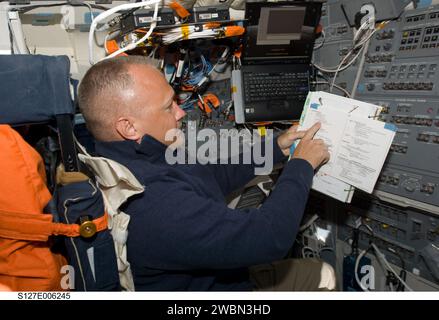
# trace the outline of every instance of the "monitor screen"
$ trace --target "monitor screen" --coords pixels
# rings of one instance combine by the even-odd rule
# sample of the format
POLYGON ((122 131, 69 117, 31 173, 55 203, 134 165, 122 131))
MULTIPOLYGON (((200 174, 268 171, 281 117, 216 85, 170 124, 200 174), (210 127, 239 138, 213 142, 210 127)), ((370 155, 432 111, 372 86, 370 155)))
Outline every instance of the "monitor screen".
POLYGON ((269 11, 269 15, 267 29, 267 34, 300 34, 302 29, 303 24, 305 15, 305 8, 283 8, 283 10, 273 10, 277 8, 273 8, 269 11))
POLYGON ((306 7, 290 6, 286 6, 284 7, 269 7, 261 8, 261 10, 258 27, 257 44, 260 45, 266 45, 287 44, 291 41, 302 39, 303 25, 306 11, 306 7))
POLYGON ((257 61, 269 59, 293 59, 296 61, 310 62, 312 56, 314 44, 316 28, 320 21, 322 2, 312 1, 300 1, 254 2, 246 1, 245 20, 246 33, 244 37, 242 59, 243 64, 251 64, 257 61))

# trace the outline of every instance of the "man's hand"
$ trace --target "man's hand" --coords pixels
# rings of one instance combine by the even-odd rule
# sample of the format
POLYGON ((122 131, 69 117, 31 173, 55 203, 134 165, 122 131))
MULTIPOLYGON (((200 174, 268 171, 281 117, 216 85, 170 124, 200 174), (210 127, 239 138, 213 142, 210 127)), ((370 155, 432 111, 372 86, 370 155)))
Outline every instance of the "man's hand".
POLYGON ((327 146, 322 139, 313 139, 314 136, 321 127, 321 123, 316 123, 310 128, 306 131, 303 137, 300 142, 297 146, 293 154, 293 158, 303 159, 308 161, 312 166, 315 169, 322 165, 328 161, 330 157, 327 146))
POLYGON ((290 155, 290 148, 293 143, 298 139, 302 139, 307 131, 297 131, 298 127, 297 125, 291 127, 286 131, 278 137, 277 141, 280 148, 284 155, 286 156, 290 155))

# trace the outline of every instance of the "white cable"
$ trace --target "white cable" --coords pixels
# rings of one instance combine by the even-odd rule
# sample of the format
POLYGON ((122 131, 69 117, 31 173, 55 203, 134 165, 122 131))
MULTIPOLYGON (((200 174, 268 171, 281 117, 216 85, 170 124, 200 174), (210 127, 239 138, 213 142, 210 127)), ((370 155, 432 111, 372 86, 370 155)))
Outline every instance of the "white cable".
POLYGON ((152 50, 151 51, 151 52, 148 56, 148 58, 154 58, 156 52, 158 47, 156 47, 152 50))
POLYGON ((377 257, 383 262, 387 269, 393 273, 396 277, 404 286, 408 291, 413 291, 406 283, 405 281, 401 279, 401 278, 395 271, 391 266, 385 257, 385 256, 378 248, 373 242, 371 245, 376 253, 377 257))
POLYGON ((90 4, 85 2, 84 2, 81 4, 87 7, 88 7, 90 14, 91 21, 93 22, 94 18, 92 8, 90 4))
POLYGON ((219 72, 218 71, 216 71, 217 66, 226 62, 226 60, 225 60, 229 52, 229 47, 226 46, 225 49, 220 57, 212 68, 207 74, 207 77, 209 77, 213 71, 219 72))
MULTIPOLYGON (((339 73, 341 68, 347 59, 349 57, 350 57, 353 52, 353 50, 351 50, 342 60, 339 65, 334 75, 332 82, 328 91, 332 93, 333 88, 338 74, 339 73)), ((354 59, 350 62, 355 61, 355 57, 354 59)), ((361 52, 361 50, 358 51, 361 52)))
POLYGON ((103 60, 115 57, 120 54, 133 49, 137 47, 140 44, 148 40, 148 39, 152 33, 157 24, 157 20, 158 10, 159 3, 157 2, 155 5, 154 13, 152 22, 148 31, 143 37, 134 43, 129 44, 125 47, 118 50, 100 60, 103 60))
POLYGON ((324 67, 314 64, 314 66, 319 70, 328 73, 334 73, 343 71, 346 69, 355 61, 356 57, 348 64, 344 66, 342 66, 344 62, 345 59, 350 56, 357 47, 354 45, 353 44, 353 48, 349 51, 341 62, 337 66, 331 67, 324 67))
POLYGON ((206 29, 201 31, 197 31, 195 26, 187 26, 187 36, 182 32, 181 27, 176 27, 166 32, 168 33, 162 37, 163 44, 169 44, 183 40, 188 39, 211 38, 215 38, 218 34, 218 29, 206 29))
MULTIPOLYGON (((344 68, 343 70, 346 69, 352 65, 358 58, 362 52, 365 48, 372 37, 379 29, 380 28, 375 28, 370 34, 366 36, 366 39, 361 42, 353 47, 350 52, 345 57, 340 64, 337 70, 334 75, 332 83, 330 87, 329 91, 332 92, 338 73, 341 72, 340 68, 341 68, 345 61, 348 56, 354 52, 354 50, 359 49, 358 53, 355 56, 344 68)), ((355 43, 355 39, 354 37, 354 41, 355 43)))
MULTIPOLYGON (((331 67, 336 69, 331 69, 314 64, 313 65, 319 70, 326 73, 331 73, 340 72, 345 70, 348 68, 355 62, 359 55, 361 51, 361 49, 354 58, 347 64, 339 69, 340 65, 333 67, 331 67)), ((352 52, 352 49, 348 54, 349 56, 352 52)))
MULTIPOLYGON (((341 68, 345 62, 348 57, 353 53, 353 50, 351 50, 349 54, 347 54, 340 64, 334 75, 329 91, 332 92, 338 73, 342 71, 341 68)), ((357 59, 361 53, 364 48, 361 48, 359 51, 350 62, 343 67, 343 71, 344 70, 350 67, 357 59)))
POLYGON ((109 53, 107 45, 107 42, 110 35, 110 33, 106 35, 104 39, 104 45, 105 53, 107 54, 109 53))
POLYGON ((363 5, 361 8, 361 12, 364 12, 364 10, 369 14, 368 17, 368 18, 360 27, 354 37, 354 43, 353 43, 355 46, 355 40, 356 42, 358 36, 361 34, 361 30, 368 28, 366 27, 371 27, 371 29, 375 29, 376 18, 375 15, 375 7, 370 5, 363 5))
POLYGON ((319 217, 317 214, 314 214, 307 223, 306 223, 299 228, 299 232, 302 232, 310 227, 319 217))
POLYGON ((359 61, 357 70, 355 78, 353 85, 351 89, 351 98, 355 98, 358 86, 359 83, 361 78, 364 65, 369 48, 370 44, 370 42, 369 42, 367 43, 366 43, 363 51, 362 52, 361 57, 359 61))
MULTIPOLYGON (((380 28, 375 28, 372 32, 367 35, 365 39, 356 44, 355 43, 362 30, 370 24, 371 25, 375 25, 370 23, 369 19, 361 26, 360 27, 356 33, 355 33, 353 41, 353 47, 348 53, 345 57, 346 58, 352 54, 356 49, 360 49, 360 48, 364 49, 364 46, 378 30, 382 29, 380 28)), ((324 67, 314 64, 314 68, 315 67, 319 70, 328 73, 338 73, 345 70, 351 66, 356 60, 359 56, 362 50, 359 50, 359 51, 355 57, 349 63, 344 66, 342 64, 344 63, 343 59, 341 63, 337 66, 333 67, 324 67)), ((383 23, 387 23, 390 21, 387 21, 383 23)))
POLYGON ((372 236, 374 236, 374 232, 372 228, 367 224, 363 223, 362 222, 358 228, 361 228, 359 227, 363 226, 369 230, 372 236))
POLYGON ((313 66, 319 70, 326 73, 333 73, 336 71, 334 70, 330 70, 330 68, 323 67, 318 65, 314 63, 313 62, 313 66))
POLYGON ((362 24, 358 30, 356 32, 353 39, 353 41, 354 45, 358 37, 361 33, 362 30, 365 29, 370 26, 374 26, 374 22, 372 25, 371 20, 367 20, 366 22, 362 24))
MULTIPOLYGON (((88 43, 89 47, 89 61, 92 66, 94 63, 93 42, 94 40, 94 33, 99 22, 104 20, 111 16, 111 15, 123 10, 128 10, 136 8, 147 7, 154 4, 158 4, 162 0, 150 0, 142 2, 123 4, 112 8, 108 10, 103 12, 94 18, 90 26, 89 39, 88 43)), ((150 31, 152 32, 153 28, 151 23, 150 31)), ((155 16, 157 16, 156 14, 155 12, 155 16)))
POLYGON ((110 27, 108 24, 104 23, 100 28, 96 28, 95 32, 96 31, 99 32, 104 31, 109 29, 110 27))
MULTIPOLYGON (((334 87, 338 89, 344 93, 349 98, 351 98, 351 95, 347 90, 340 86, 336 84, 334 84, 334 87)), ((329 82, 325 81, 315 81, 317 82, 312 82, 312 84, 320 85, 325 84, 329 86, 330 84, 329 82)))
POLYGON ((18 51, 19 49, 19 47, 17 39, 15 35, 15 33, 10 20, 8 16, 8 25, 10 33, 12 38, 11 49, 14 54, 14 43, 16 48, 18 51))
POLYGON ((377 31, 382 30, 379 28, 377 28, 368 35, 367 38, 355 46, 354 49, 364 46, 372 37, 377 31))

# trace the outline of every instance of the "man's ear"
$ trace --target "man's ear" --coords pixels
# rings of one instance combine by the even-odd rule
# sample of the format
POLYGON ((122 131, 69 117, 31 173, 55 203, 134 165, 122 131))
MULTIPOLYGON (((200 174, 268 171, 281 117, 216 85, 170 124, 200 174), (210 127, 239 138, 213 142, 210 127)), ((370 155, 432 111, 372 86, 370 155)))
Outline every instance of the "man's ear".
POLYGON ((121 137, 125 140, 131 140, 138 141, 142 138, 139 133, 136 129, 132 120, 132 119, 124 117, 121 117, 116 120, 116 130, 121 137))

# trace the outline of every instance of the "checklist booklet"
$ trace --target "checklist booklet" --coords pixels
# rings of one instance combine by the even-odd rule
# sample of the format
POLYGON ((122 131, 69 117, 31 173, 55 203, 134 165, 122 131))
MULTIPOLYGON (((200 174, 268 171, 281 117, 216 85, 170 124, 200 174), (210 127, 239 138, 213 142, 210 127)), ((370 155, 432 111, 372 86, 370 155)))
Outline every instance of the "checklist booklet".
POLYGON ((321 129, 316 133, 315 138, 324 140, 328 147, 331 159, 317 171, 313 181, 313 189, 344 202, 350 202, 355 188, 372 193, 391 145, 396 132, 396 127, 392 124, 386 123, 376 120, 381 111, 381 107, 368 103, 338 96, 324 92, 310 92, 306 100, 300 121, 300 130, 307 130, 317 122, 321 122, 321 129))

